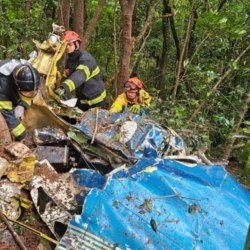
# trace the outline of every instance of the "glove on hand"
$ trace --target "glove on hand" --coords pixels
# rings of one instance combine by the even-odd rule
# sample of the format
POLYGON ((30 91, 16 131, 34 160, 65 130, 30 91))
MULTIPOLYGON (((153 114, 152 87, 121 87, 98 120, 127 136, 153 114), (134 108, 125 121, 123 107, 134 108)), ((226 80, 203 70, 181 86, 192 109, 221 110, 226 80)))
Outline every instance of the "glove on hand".
POLYGON ((139 114, 140 112, 141 107, 140 106, 139 104, 134 104, 129 108, 130 110, 130 111, 136 114, 139 114))
POLYGON ((23 106, 19 105, 17 106, 16 106, 14 110, 14 114, 17 119, 20 119, 24 114, 24 110, 25 110, 23 106))
POLYGON ((59 87, 59 88, 55 90, 55 94, 59 96, 61 100, 67 100, 66 94, 66 90, 62 87, 59 87))

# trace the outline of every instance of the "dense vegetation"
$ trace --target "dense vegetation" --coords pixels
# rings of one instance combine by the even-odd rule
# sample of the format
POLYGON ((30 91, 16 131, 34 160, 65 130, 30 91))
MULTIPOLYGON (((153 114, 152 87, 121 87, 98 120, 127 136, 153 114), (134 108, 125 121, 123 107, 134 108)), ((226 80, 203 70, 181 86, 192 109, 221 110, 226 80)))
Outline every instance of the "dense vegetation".
MULTIPOLYGON (((167 1, 137 0, 133 16, 133 29, 132 34, 135 40, 143 28, 149 14, 149 8, 154 7, 150 28, 142 41, 134 46, 131 61, 131 71, 136 70, 147 86, 147 90, 153 94, 155 99, 151 112, 152 117, 162 124, 173 128, 184 136, 191 151, 202 147, 213 158, 227 157, 225 150, 233 140, 233 145, 237 145, 238 150, 230 150, 231 155, 238 157, 242 153, 242 163, 249 167, 249 177, 250 175, 249 133, 250 59, 249 55, 250 33, 250 0, 234 0, 230 1, 209 0, 183 1, 173 0, 167 1), (175 95, 173 91, 176 86, 177 75, 179 78, 178 87, 175 95), (183 59, 179 76, 177 71, 180 60, 183 59), (237 140, 231 138, 237 134, 237 140)), ((32 39, 43 41, 51 30, 51 23, 58 23, 60 12, 60 1, 50 0, 41 0, 33 1, 28 12, 25 0, 2 0, 0 4, 0 58, 28 58, 28 54, 34 49, 32 39)), ((114 55, 119 62, 122 36, 121 9, 118 1, 108 0, 104 8, 101 19, 95 29, 87 48, 97 59, 102 69, 112 102, 115 91, 111 80, 114 75, 114 55), (114 54, 114 37, 116 37, 117 54, 114 54)), ((99 1, 95 0, 85 0, 85 27, 94 14, 99 1)), ((70 23, 73 24, 73 12, 72 9, 70 23)))

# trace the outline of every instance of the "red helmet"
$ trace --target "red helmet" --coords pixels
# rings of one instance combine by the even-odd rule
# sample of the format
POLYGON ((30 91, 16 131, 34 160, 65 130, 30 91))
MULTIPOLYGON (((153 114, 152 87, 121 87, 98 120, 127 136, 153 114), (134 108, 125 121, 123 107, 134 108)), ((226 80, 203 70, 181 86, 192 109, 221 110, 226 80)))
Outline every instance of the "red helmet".
POLYGON ((144 89, 144 85, 142 81, 137 77, 132 77, 134 78, 129 78, 128 81, 125 82, 124 87, 126 90, 127 91, 132 92, 136 92, 142 89, 143 87, 144 89))
POLYGON ((63 40, 65 40, 69 43, 77 41, 81 42, 80 36, 79 36, 76 32, 68 30, 69 31, 65 31, 63 34, 63 40))

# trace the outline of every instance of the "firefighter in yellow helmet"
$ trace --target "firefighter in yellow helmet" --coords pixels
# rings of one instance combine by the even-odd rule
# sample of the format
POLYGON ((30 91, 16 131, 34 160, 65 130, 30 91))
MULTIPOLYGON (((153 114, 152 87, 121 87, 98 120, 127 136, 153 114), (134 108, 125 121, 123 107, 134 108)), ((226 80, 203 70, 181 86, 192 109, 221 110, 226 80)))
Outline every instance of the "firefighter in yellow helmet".
POLYGON ((38 91, 38 88, 40 84, 40 76, 37 70, 30 64, 25 60, 8 59, 0 61, 0 111, 4 118, 6 122, 11 134, 15 140, 21 140, 25 138, 26 132, 26 127, 22 124, 21 119, 24 113, 24 110, 28 108, 31 104, 38 91))
POLYGON ((110 109, 111 112, 121 112, 126 108, 127 108, 132 112, 136 114, 140 114, 141 110, 141 108, 149 108, 151 103, 152 98, 144 89, 144 85, 142 81, 136 76, 130 78, 125 82, 124 87, 125 91, 117 97, 115 101, 113 103, 110 109))

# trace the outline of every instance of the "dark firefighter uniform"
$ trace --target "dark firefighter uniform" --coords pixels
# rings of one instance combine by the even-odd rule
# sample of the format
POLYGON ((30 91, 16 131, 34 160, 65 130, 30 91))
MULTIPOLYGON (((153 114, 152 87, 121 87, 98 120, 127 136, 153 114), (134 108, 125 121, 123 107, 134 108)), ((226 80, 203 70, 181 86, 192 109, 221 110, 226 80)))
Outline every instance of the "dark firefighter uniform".
POLYGON ((68 99, 72 97, 72 93, 76 92, 75 95, 78 99, 77 106, 84 111, 88 110, 90 108, 97 107, 107 108, 108 104, 106 97, 106 92, 105 88, 104 83, 101 76, 99 67, 97 65, 96 61, 92 55, 87 52, 83 50, 75 50, 73 53, 69 54, 66 63, 65 72, 68 78, 63 82, 61 86, 66 90, 66 98, 68 99))
POLYGON ((17 86, 12 75, 14 68, 20 64, 28 63, 24 60, 12 60, 1 60, 0 63, 0 111, 4 117, 9 128, 11 135, 20 140, 25 137, 26 129, 24 125, 15 117, 14 112, 14 108, 19 105, 25 107, 23 108, 28 108, 31 104, 33 98, 28 98, 19 94, 17 86))

